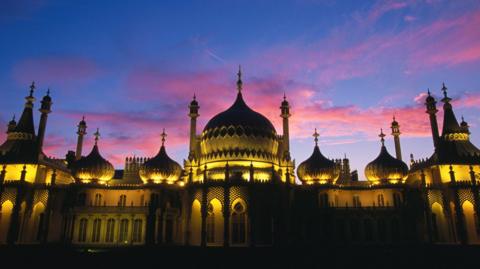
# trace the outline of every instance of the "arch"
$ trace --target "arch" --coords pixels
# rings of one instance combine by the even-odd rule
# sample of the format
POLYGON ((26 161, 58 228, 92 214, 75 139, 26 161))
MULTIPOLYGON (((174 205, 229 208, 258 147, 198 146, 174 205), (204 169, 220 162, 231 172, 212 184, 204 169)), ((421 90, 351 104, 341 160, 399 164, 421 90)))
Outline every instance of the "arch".
POLYGON ((224 222, 222 206, 221 201, 215 198, 210 201, 208 206, 207 215, 207 244, 212 245, 219 246, 223 244, 223 238, 224 222))
POLYGON ((115 224, 115 219, 111 218, 110 217, 107 221, 106 230, 105 242, 108 243, 112 243, 114 242, 115 224))
POLYGON ((446 219, 444 214, 444 210, 441 204, 437 202, 435 202, 431 205, 432 219, 432 229, 434 240, 440 242, 446 242, 447 240, 447 224, 446 219))
POLYGON ((13 207, 13 203, 9 200, 7 200, 1 205, 0 212, 0 243, 6 243, 7 235, 11 219, 11 216, 13 207))
POLYGON ((478 243, 478 241, 475 222, 475 213, 473 204, 469 201, 467 199, 462 205, 463 212, 465 220, 465 226, 467 234, 467 237, 468 243, 472 244, 474 243, 478 243))
POLYGON ((247 242, 247 207, 245 201, 238 197, 232 204, 231 213, 231 237, 230 235, 232 245, 245 245, 247 242))
POLYGON ((31 239, 35 241, 40 241, 43 231, 43 227, 45 219, 44 210, 45 212, 45 206, 42 202, 38 202, 33 208, 30 229, 31 227, 31 239))
POLYGON ((196 199, 195 199, 192 204, 191 210, 190 231, 190 244, 195 245, 200 245, 201 241, 201 203, 196 199))

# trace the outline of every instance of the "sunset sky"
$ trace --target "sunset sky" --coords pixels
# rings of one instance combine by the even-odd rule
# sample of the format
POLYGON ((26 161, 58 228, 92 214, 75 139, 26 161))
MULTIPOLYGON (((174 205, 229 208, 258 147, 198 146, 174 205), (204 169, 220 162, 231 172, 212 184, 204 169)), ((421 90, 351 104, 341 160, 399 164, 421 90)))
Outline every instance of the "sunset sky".
MULTIPOLYGON (((291 105, 291 151, 297 165, 310 155, 314 146, 312 134, 317 127, 320 134, 320 150, 329 158, 349 157, 353 169, 358 169, 360 178, 364 179, 364 166, 378 155, 380 148, 378 134, 381 127, 390 134, 390 123, 394 113, 401 126, 403 159, 408 163, 410 152, 417 158, 428 158, 434 150, 427 115, 423 104, 428 87, 436 98, 441 95, 441 84, 445 82, 454 101, 454 110, 459 120, 463 114, 470 126, 472 143, 480 145, 480 0, 445 1, 439 0, 407 1, 336 1, 332 0, 256 1, 32 1, 0 0, 0 141, 4 141, 6 126, 13 114, 20 115, 32 79, 37 85, 35 109, 39 108, 39 101, 49 86, 54 104, 48 122, 45 150, 48 155, 63 158, 68 150, 75 150, 76 126, 82 115, 86 116, 88 131, 84 154, 90 152, 95 128, 100 127, 100 152, 118 168, 122 168, 125 156, 152 156, 159 150, 162 128, 168 133, 167 150, 172 158, 181 164, 188 153, 188 104, 195 92, 200 105, 199 134, 209 119, 232 104, 236 94, 235 82, 238 65, 242 65, 245 99, 251 108, 267 116, 274 124, 278 133, 282 132, 279 107, 284 91, 291 105)), ((393 139, 389 134, 387 141, 388 150, 394 156, 393 139)), ((438 114, 441 129, 443 113, 438 114)), ((36 109, 36 125, 40 117, 36 109)))

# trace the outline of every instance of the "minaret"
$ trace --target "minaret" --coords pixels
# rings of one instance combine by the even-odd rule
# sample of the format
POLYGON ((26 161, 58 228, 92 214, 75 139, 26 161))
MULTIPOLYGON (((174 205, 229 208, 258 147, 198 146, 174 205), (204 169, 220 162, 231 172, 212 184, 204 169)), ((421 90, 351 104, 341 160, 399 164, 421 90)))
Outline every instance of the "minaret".
POLYGON ((432 134, 433 141, 434 143, 434 147, 437 148, 439 137, 439 132, 436 114, 438 111, 436 108, 436 102, 433 96, 431 96, 429 89, 428 92, 428 96, 425 103, 427 111, 425 112, 429 114, 429 116, 432 134))
POLYGON ((398 123, 395 119, 395 115, 391 124, 391 126, 392 134, 394 138, 394 142, 395 146, 396 157, 398 160, 402 160, 401 146, 400 143, 400 137, 401 131, 400 133, 399 127, 400 127, 398 123))
POLYGON ((77 142, 77 146, 76 150, 75 159, 78 160, 82 157, 83 139, 84 135, 88 133, 86 132, 87 126, 85 121, 85 117, 83 116, 81 121, 79 122, 78 127, 77 133, 78 135, 77 142))
POLYGON ((14 132, 15 128, 17 124, 15 120, 15 115, 13 115, 12 120, 8 123, 7 127, 7 131, 6 133, 8 134, 12 132, 14 132))
POLYGON ((39 110, 41 114, 39 125, 37 141, 38 145, 38 152, 41 153, 42 151, 43 144, 45 135, 46 127, 48 115, 51 111, 52 100, 49 94, 50 94, 50 89, 48 89, 46 94, 43 98, 41 102, 41 107, 39 110))
POLYGON ((283 147, 284 155, 283 157, 288 160, 290 159, 289 144, 289 120, 288 120, 291 115, 289 112, 290 107, 288 102, 286 99, 286 95, 284 94, 283 100, 280 107, 281 111, 281 116, 283 120, 283 147))
POLYGON ((188 115, 191 119, 190 124, 190 140, 189 155, 189 159, 191 159, 195 157, 196 144, 196 125, 199 114, 198 112, 200 107, 199 106, 194 93, 193 99, 189 105, 189 109, 190 111, 188 115))

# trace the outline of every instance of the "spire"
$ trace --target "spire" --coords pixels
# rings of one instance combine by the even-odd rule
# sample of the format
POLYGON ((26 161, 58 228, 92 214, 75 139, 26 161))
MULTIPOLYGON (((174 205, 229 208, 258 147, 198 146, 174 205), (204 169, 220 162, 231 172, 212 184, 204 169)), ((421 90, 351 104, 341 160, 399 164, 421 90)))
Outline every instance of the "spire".
POLYGON ((239 64, 239 67, 237 75, 238 78, 237 83, 237 89, 239 93, 241 93, 243 84, 242 80, 242 76, 241 67, 239 64))
POLYGON ((443 97, 442 102, 447 103, 451 101, 452 99, 447 96, 447 92, 448 88, 445 85, 445 83, 442 83, 442 89, 441 89, 444 95, 444 99, 443 97))
POLYGON ((318 146, 318 139, 319 135, 317 131, 317 128, 315 128, 315 131, 313 135, 315 143, 315 146, 318 146))
POLYGON ((36 87, 35 88, 35 83, 33 80, 32 83, 30 86, 30 92, 29 97, 33 97, 33 93, 36 87))
POLYGON ((384 137, 387 136, 383 133, 383 129, 381 127, 381 134, 380 132, 379 136, 381 139, 380 138, 382 145, 383 148, 385 140, 384 137))
POLYGON ((95 140, 95 147, 97 144, 100 136, 99 129, 98 127, 95 133, 94 132, 95 140))
POLYGON ((163 128, 163 130, 161 134, 162 140, 162 147, 163 147, 166 140, 167 134, 165 132, 165 128, 163 128))

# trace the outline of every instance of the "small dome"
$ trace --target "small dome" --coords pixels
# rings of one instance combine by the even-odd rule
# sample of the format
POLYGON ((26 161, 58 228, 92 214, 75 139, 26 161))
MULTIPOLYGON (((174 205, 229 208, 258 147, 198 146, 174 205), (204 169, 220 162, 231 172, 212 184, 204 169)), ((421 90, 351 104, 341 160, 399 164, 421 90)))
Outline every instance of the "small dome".
POLYGON ((382 139, 382 144, 380 153, 377 158, 368 164, 365 169, 365 174, 367 178, 370 182, 376 183, 385 182, 400 182, 406 178, 408 171, 408 166, 402 161, 395 158, 389 154, 385 146, 383 137, 385 136, 382 131, 381 135, 382 139))
POLYGON ((334 183, 338 179, 339 175, 339 170, 337 166, 334 161, 330 160, 323 156, 319 149, 318 144, 318 134, 315 129, 314 137, 315 135, 315 144, 314 150, 311 156, 306 160, 299 165, 297 170, 297 174, 299 178, 303 183, 310 184, 318 182, 319 183, 334 183))
POLYGON ((98 146, 96 142, 90 154, 85 157, 83 157, 74 163, 72 168, 73 172, 75 178, 79 179, 85 182, 94 182, 105 183, 113 178, 115 171, 113 165, 101 156, 99 152, 98 146))
POLYGON ((164 144, 166 134, 162 132, 162 145, 158 154, 154 157, 145 162, 140 168, 139 173, 140 177, 144 183, 159 183, 163 182, 172 183, 176 181, 180 178, 182 170, 181 166, 167 155, 164 144))

